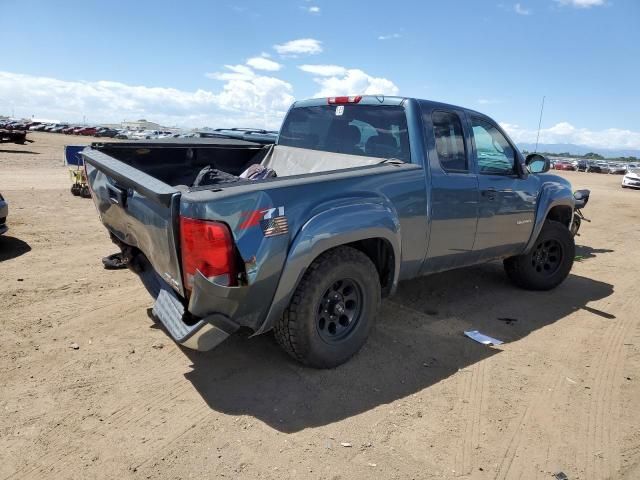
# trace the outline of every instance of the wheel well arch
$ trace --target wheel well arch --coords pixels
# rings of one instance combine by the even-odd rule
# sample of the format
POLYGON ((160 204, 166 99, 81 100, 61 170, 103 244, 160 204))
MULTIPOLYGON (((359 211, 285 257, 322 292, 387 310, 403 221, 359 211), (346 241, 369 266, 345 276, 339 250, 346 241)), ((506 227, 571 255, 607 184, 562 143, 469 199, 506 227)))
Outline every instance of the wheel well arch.
POLYGON ((565 205, 558 205, 551 208, 547 215, 547 219, 550 220, 559 222, 568 227, 570 227, 571 222, 573 213, 573 209, 569 206, 565 205))
POLYGON ((351 247, 360 251, 369 257, 378 272, 382 293, 383 298, 389 295, 393 287, 395 267, 395 253, 391 244, 386 238, 376 237, 356 241, 344 244, 343 246, 351 247))

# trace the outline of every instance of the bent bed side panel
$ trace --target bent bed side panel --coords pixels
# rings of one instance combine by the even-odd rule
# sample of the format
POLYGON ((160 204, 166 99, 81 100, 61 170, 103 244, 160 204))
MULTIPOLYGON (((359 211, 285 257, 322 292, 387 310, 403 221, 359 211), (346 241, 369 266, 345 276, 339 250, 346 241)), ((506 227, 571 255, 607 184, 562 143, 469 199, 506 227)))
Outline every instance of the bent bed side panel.
POLYGON ((100 152, 86 149, 83 153, 86 165, 88 182, 92 190, 92 195, 103 224, 113 235, 126 244, 137 248, 143 252, 153 267, 173 289, 183 295, 183 290, 178 252, 177 217, 180 194, 177 190, 131 167, 100 152))

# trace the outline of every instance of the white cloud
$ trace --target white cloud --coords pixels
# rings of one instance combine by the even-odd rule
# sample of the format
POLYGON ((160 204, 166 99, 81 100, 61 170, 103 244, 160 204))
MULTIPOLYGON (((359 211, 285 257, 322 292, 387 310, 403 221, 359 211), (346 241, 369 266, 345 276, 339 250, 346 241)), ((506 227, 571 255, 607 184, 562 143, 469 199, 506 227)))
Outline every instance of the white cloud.
MULTIPOLYGON (((564 143, 568 143, 598 148, 625 149, 640 149, 640 132, 636 132, 628 130, 615 128, 610 128, 602 130, 592 130, 585 128, 578 128, 567 122, 560 122, 553 126, 540 131, 540 143, 547 143, 551 144, 564 143)), ((537 130, 529 130, 514 124, 505 123, 501 123, 502 126, 517 143, 535 143, 537 134, 537 130)))
POLYGON ((317 75, 322 76, 331 76, 342 75, 346 72, 346 68, 341 66, 335 65, 325 65, 319 64, 313 65, 305 64, 298 67, 300 70, 317 75))
POLYGON ((18 115, 36 116, 74 122, 86 115, 90 122, 119 122, 125 119, 145 118, 165 124, 189 127, 198 126, 252 126, 273 128, 279 126, 281 119, 294 99, 291 84, 277 78, 257 75, 248 67, 241 65, 229 65, 226 72, 213 77, 226 82, 218 92, 201 89, 188 91, 165 87, 136 86, 112 81, 72 81, 6 72, 0 72, 0 105, 12 105, 18 115))
POLYGON ((245 80, 247 81, 255 78, 256 74, 251 68, 246 65, 225 65, 225 68, 231 71, 220 72, 206 73, 205 76, 212 79, 219 80, 227 81, 236 80, 245 80))
POLYGON ((519 3, 516 3, 514 6, 514 10, 517 14, 522 15, 529 15, 533 12, 531 10, 524 7, 519 3))
POLYGON ((590 8, 596 6, 603 6, 606 4, 606 0, 554 0, 558 3, 563 6, 570 6, 578 8, 590 8))
POLYGON ((320 90, 313 96, 320 97, 325 97, 341 95, 372 95, 376 94, 391 95, 397 95, 399 91, 398 87, 390 80, 382 77, 375 77, 371 76, 359 69, 349 69, 335 65, 302 65, 298 67, 304 71, 317 75, 313 80, 320 85, 320 90))
POLYGON ((311 6, 308 8, 308 12, 314 14, 319 14, 320 12, 320 7, 316 6, 311 6))
POLYGON ((321 53, 323 51, 322 46, 322 42, 318 40, 310 38, 306 38, 302 39, 298 39, 280 44, 274 45, 274 49, 281 55, 285 56, 310 55, 321 53))
POLYGON ((378 40, 385 40, 396 39, 401 37, 401 34, 397 33, 391 33, 393 34, 382 35, 378 36, 378 40))
POLYGON ((257 57, 253 57, 248 59, 246 63, 249 66, 257 70, 272 71, 277 71, 281 69, 282 65, 274 61, 269 59, 264 56, 259 56, 257 57))
POLYGON ((497 104, 502 103, 502 101, 498 99, 485 98, 481 98, 477 100, 477 103, 481 105, 486 105, 497 104))

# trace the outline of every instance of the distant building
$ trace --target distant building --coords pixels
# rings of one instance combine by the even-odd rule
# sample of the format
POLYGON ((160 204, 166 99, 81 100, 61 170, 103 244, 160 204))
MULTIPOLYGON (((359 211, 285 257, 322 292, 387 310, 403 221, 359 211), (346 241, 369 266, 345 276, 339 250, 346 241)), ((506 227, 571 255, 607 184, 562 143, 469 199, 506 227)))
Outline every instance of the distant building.
POLYGON ((142 119, 134 121, 123 121, 121 124, 121 128, 132 130, 163 130, 166 128, 159 124, 145 120, 146 119, 142 119))

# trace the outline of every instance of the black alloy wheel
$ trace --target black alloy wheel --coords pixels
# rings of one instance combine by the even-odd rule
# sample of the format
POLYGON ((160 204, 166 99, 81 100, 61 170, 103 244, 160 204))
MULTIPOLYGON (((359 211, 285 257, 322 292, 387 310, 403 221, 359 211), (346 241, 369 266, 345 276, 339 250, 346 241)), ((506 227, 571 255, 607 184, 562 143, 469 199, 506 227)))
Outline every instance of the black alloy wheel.
POLYGON ((362 288, 352 279, 343 279, 335 282, 326 290, 321 299, 318 306, 316 318, 316 325, 318 333, 323 340, 328 343, 337 343, 347 338, 357 325, 362 311, 362 288))

